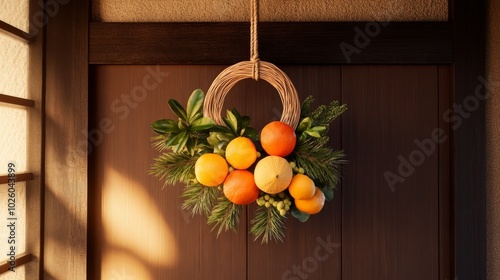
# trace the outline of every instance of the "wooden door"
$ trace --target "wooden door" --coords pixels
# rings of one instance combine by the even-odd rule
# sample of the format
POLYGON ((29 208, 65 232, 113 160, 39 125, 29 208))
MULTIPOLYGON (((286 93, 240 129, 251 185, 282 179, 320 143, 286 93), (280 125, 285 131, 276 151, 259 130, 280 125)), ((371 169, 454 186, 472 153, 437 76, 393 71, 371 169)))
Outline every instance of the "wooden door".
MULTIPOLYGON (((259 244, 246 233, 255 207, 251 206, 243 213, 237 235, 229 231, 216 238, 203 217, 192 217, 181 209, 181 186, 162 187, 162 182, 146 173, 157 153, 152 149, 150 139, 153 135, 149 126, 156 119, 173 117, 167 106, 168 99, 174 98, 185 104, 190 93, 198 87, 205 91, 224 66, 92 66, 89 96, 89 279, 255 279, 439 279, 442 272, 449 269, 449 218, 446 213, 449 200, 448 141, 431 144, 435 129, 448 133, 447 125, 441 117, 449 99, 449 68, 440 66, 290 66, 282 67, 294 83, 302 100, 309 95, 315 95, 315 106, 336 99, 348 105, 348 111, 335 122, 330 132, 331 145, 346 152, 349 163, 343 167, 343 179, 332 202, 306 223, 288 218, 285 243, 259 244), (401 162, 409 162, 408 170, 400 169, 401 162)), ((226 108, 236 107, 240 112, 252 116, 252 125, 257 128, 279 117, 281 106, 278 93, 266 83, 247 80, 236 85, 224 103, 226 108)))

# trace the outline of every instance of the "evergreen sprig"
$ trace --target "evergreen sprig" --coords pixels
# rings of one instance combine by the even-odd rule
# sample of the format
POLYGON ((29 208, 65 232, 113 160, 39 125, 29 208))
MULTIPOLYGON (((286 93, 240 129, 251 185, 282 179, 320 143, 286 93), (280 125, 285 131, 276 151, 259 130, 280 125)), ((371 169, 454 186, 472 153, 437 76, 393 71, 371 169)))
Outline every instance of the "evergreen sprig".
POLYGON ((304 168, 305 173, 314 181, 324 183, 331 189, 335 188, 339 180, 340 174, 339 166, 347 161, 342 159, 344 156, 343 151, 333 150, 326 145, 328 141, 328 137, 324 136, 320 138, 307 138, 303 141, 298 142, 296 147, 292 155, 296 162, 297 166, 304 168))
POLYGON ((229 201, 223 194, 218 200, 216 205, 212 209, 207 221, 207 225, 213 225, 212 230, 217 229, 217 237, 224 231, 233 230, 235 233, 240 220, 240 213, 243 206, 235 204, 229 201))
POLYGON ((312 111, 311 107, 314 100, 313 96, 308 96, 304 101, 301 107, 301 120, 306 118, 311 117, 313 121, 313 126, 324 126, 328 128, 331 122, 347 110, 347 104, 340 105, 338 101, 333 101, 327 105, 320 105, 316 110, 312 111))
POLYGON ((189 154, 183 153, 176 153, 171 150, 168 150, 156 158, 153 163, 149 172, 150 175, 155 175, 161 179, 165 179, 164 185, 173 185, 180 182, 186 184, 190 183, 190 181, 194 179, 194 168, 196 161, 199 157, 195 155, 193 156, 189 154))
POLYGON ((260 206, 256 211, 254 219, 251 220, 252 226, 250 231, 254 236, 254 241, 262 237, 261 243, 267 243, 272 240, 283 242, 285 235, 285 226, 286 216, 282 216, 279 212, 275 207, 270 207, 268 208, 260 206))
POLYGON ((183 193, 181 196, 184 200, 182 207, 183 210, 190 210, 193 216, 197 214, 202 214, 208 217, 217 201, 217 199, 220 194, 220 189, 213 187, 207 187, 200 184, 195 184, 191 185, 186 185, 183 193))

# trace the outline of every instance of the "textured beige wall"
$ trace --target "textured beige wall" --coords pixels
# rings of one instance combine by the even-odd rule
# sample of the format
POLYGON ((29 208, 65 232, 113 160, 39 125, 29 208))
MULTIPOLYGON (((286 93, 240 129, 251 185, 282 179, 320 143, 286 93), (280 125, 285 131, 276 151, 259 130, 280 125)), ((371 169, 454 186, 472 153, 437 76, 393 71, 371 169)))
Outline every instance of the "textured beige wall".
MULTIPOLYGON (((260 21, 366 21, 370 20, 403 21, 445 21, 448 17, 448 0, 442 0, 352 0, 348 1, 340 0, 260 0, 260 21)), ((118 22, 122 21, 129 22, 151 21, 155 22, 212 21, 249 21, 250 0, 144 0, 140 1, 126 0, 94 0, 93 5, 93 21, 118 22)))
POLYGON ((491 86, 490 91, 490 96, 486 106, 487 144, 487 214, 487 270, 488 279, 500 279, 500 48, 498 47, 500 44, 500 0, 490 0, 488 10, 487 47, 486 56, 487 66, 486 73, 491 86))

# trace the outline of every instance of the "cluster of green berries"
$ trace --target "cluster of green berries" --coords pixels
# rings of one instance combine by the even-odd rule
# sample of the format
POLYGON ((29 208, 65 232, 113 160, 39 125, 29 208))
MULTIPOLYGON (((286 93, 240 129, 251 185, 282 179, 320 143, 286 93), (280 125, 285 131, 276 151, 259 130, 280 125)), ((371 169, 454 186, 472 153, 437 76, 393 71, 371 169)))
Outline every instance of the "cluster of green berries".
POLYGON ((285 216, 290 209, 292 202, 287 196, 284 191, 280 193, 275 195, 272 195, 264 193, 263 193, 258 197, 256 201, 259 206, 262 206, 267 208, 272 207, 274 207, 279 211, 280 215, 285 216))
POLYGON ((295 174, 296 173, 304 174, 305 171, 304 168, 300 167, 299 168, 296 164, 296 162, 293 161, 289 162, 290 166, 295 174))

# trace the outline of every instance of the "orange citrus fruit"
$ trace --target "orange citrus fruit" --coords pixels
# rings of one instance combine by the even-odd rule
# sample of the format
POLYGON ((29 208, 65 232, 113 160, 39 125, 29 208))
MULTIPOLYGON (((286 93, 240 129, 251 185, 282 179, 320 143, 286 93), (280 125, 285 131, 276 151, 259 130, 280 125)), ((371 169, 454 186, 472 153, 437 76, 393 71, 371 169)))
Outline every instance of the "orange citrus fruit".
POLYGON ((244 137, 237 137, 229 142, 226 148, 225 155, 226 159, 234 168, 239 169, 246 169, 254 163, 257 158, 257 151, 255 146, 252 141, 248 138, 244 137))
POLYGON ((297 199, 295 200, 295 204, 296 208, 302 212, 309 214, 315 214, 319 213, 322 209, 324 205, 325 199, 325 197, 323 193, 320 189, 316 187, 314 195, 309 199, 302 199, 304 200, 297 199))
POLYGON ((223 189, 224 194, 227 198, 227 199, 235 204, 243 205, 253 203, 258 197, 260 192, 255 184, 254 179, 254 175, 250 172, 246 170, 234 170, 227 176, 224 182, 223 189))
POLYGON ((203 185, 212 187, 217 186, 223 183, 228 173, 228 165, 225 159, 221 156, 217 154, 211 153, 206 153, 198 158, 195 164, 195 174, 197 181, 203 185))
POLYGON ((282 157, 276 156, 267 156, 258 162, 255 167, 254 174, 255 183, 259 189, 269 194, 276 194, 281 192, 287 188, 290 183, 292 179, 293 174, 292 169, 288 161, 282 157))
POLYGON ((295 199, 299 199, 299 200, 312 198, 315 193, 316 189, 316 188, 314 183, 312 179, 311 179, 306 175, 302 174, 298 174, 293 177, 291 182, 288 188, 290 195, 295 199))
POLYGON ((264 150, 270 155, 285 157, 291 153, 295 147, 296 141, 296 136, 294 131, 292 127, 285 123, 278 121, 273 121, 265 126, 262 130, 260 136, 260 141, 264 150))

